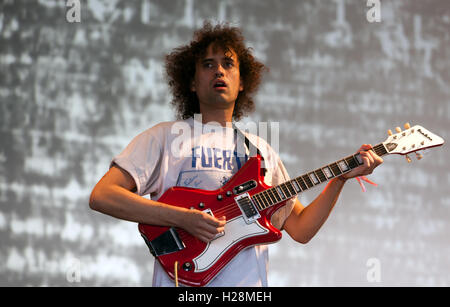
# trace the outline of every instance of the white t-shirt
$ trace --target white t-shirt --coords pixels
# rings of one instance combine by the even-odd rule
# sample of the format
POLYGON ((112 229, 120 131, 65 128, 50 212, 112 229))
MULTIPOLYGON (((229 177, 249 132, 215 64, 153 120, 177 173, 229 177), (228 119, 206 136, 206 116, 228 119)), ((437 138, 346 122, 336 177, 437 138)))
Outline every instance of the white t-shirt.
MULTIPOLYGON (((163 122, 148 129, 134 138, 124 151, 114 158, 111 164, 115 163, 128 172, 134 179, 136 183, 138 196, 150 195, 151 199, 156 200, 169 188, 173 186, 180 186, 193 187, 208 190, 214 190, 224 185, 248 159, 248 152, 241 138, 236 142, 232 128, 227 128, 214 124, 203 124, 192 117, 186 120, 163 122)), ((247 248, 241 251, 207 286, 267 286, 268 250, 267 245, 260 245, 247 248)), ((259 149, 264 159, 264 165, 266 169, 265 183, 269 185, 278 185, 290 179, 282 162, 267 142, 255 135, 246 133, 247 138, 259 149)), ((271 222, 276 228, 280 229, 293 208, 295 202, 293 198, 274 213, 271 222)), ((158 261, 154 261, 153 286, 174 286, 174 281, 168 277, 158 261)))

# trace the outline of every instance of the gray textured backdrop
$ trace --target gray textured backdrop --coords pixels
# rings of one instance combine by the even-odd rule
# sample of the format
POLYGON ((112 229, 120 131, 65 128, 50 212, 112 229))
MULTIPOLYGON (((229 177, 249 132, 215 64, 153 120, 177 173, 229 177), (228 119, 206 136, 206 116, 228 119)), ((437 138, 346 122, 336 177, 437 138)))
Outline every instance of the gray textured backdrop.
MULTIPOLYGON (((450 113, 450 4, 449 0, 381 1, 381 22, 369 23, 365 15, 369 9, 365 0, 305 1, 165 1, 161 0, 133 1, 81 1, 80 23, 70 23, 66 18, 66 0, 28 1, 2 1, 0 6, 0 285, 62 285, 150 285, 153 263, 135 225, 93 212, 88 207, 89 194, 94 185, 107 170, 111 157, 121 151, 135 135, 160 121, 174 119, 163 74, 162 59, 173 48, 190 40, 194 29, 202 24, 204 19, 228 21, 241 26, 257 57, 270 67, 257 98, 257 110, 248 120, 280 123, 279 151, 292 177, 351 154, 363 143, 377 144, 386 138, 386 130, 405 123, 420 124, 448 139, 450 113)), ((269 283, 273 286, 399 286, 450 286, 450 213, 448 145, 429 152, 421 161, 407 164, 401 156, 387 156, 384 164, 370 178, 380 185, 363 193, 354 179, 347 184, 335 209, 318 235, 307 245, 295 244, 286 234, 280 242, 271 246, 269 283), (378 283, 366 277, 377 264, 380 272, 378 283)), ((321 189, 317 188, 299 197, 306 206, 321 189)))

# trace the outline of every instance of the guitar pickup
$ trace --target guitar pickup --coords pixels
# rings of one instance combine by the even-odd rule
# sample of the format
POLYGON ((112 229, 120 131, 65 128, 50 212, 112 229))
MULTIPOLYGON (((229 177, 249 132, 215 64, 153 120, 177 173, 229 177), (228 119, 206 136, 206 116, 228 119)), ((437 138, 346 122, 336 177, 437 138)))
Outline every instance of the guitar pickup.
POLYGON ((256 207, 253 203, 248 193, 244 193, 234 198, 239 207, 241 211, 245 221, 248 225, 254 222, 261 217, 256 207))

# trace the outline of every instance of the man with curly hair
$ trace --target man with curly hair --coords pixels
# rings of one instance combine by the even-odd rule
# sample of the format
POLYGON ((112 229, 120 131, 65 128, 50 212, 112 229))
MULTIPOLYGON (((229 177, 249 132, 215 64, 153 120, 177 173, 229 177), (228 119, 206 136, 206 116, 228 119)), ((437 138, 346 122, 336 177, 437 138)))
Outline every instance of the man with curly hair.
MULTIPOLYGON (((173 94, 173 103, 178 113, 178 120, 160 123, 135 137, 122 153, 114 157, 109 170, 93 189, 90 200, 90 208, 121 219, 140 223, 181 228, 202 241, 209 242, 226 229, 226 216, 217 218, 201 210, 187 209, 158 202, 159 197, 171 186, 184 186, 212 190, 218 189, 248 160, 248 153, 237 150, 240 141, 234 134, 230 122, 239 120, 254 109, 253 95, 257 90, 265 66, 254 58, 250 49, 246 48, 241 29, 224 24, 213 26, 207 22, 200 30, 196 31, 190 44, 178 48, 166 57, 166 68, 169 86, 173 94), (180 128, 186 128, 193 133, 184 139, 189 146, 178 146, 180 128), (196 133, 196 127, 200 127, 200 133, 196 133), (151 199, 142 197, 149 194, 151 199)), ((297 242, 306 243, 315 235, 330 214, 347 179, 372 173, 373 169, 382 163, 382 159, 372 151, 370 145, 364 144, 359 151, 364 164, 339 177, 332 179, 318 197, 305 207, 294 197, 272 215, 271 222, 277 228, 285 231, 297 242)), ((238 253, 208 285, 213 286, 267 286, 268 249, 266 245, 250 246, 238 253)), ((287 172, 276 152, 262 139, 255 135, 247 133, 246 137, 259 149, 266 165, 265 183, 274 186, 289 180, 287 172)), ((159 263, 155 260, 153 286, 173 286, 174 282, 165 272, 159 263)))

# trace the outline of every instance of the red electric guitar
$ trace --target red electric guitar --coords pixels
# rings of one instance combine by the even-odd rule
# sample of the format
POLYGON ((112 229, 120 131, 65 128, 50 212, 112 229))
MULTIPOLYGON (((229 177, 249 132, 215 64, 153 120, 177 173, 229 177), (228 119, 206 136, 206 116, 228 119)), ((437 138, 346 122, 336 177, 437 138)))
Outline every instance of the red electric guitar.
MULTIPOLYGON (((350 171, 363 163, 359 154, 355 154, 312 171, 274 187, 267 186, 264 182, 261 170, 261 156, 251 157, 244 166, 221 188, 213 191, 182 187, 172 187, 163 194, 158 201, 180 207, 202 210, 216 217, 226 216, 227 221, 224 232, 208 243, 203 242, 181 229, 142 224, 138 226, 140 232, 151 252, 155 256, 169 276, 182 284, 190 286, 203 286, 207 284, 242 250, 253 245, 273 243, 281 239, 282 233, 270 223, 271 217, 275 211, 285 204, 287 200, 306 190, 350 171)), ((415 151, 419 160, 421 156, 417 151, 441 145, 445 143, 443 139, 420 126, 409 127, 407 123, 403 132, 398 127, 396 135, 389 132, 390 136, 383 143, 373 146, 373 150, 380 156, 388 154, 397 154, 406 155, 415 151)), ((410 158, 406 156, 410 163, 410 158)))

